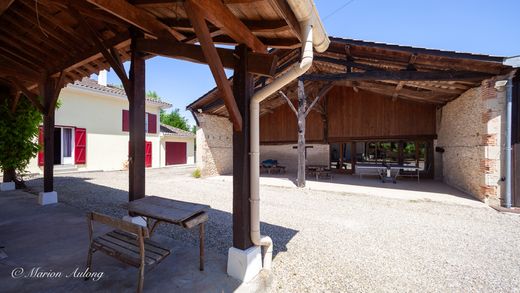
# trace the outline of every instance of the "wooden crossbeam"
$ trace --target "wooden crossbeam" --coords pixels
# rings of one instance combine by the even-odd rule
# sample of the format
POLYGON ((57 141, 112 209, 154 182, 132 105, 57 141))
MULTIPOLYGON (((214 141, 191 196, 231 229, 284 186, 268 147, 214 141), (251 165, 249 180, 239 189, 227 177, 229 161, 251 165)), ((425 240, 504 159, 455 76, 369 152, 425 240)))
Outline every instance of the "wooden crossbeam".
POLYGON ((366 72, 340 73, 338 74, 310 74, 304 75, 299 78, 303 80, 326 81, 332 81, 349 80, 360 81, 383 80, 418 81, 475 81, 490 78, 492 75, 484 73, 457 71, 434 71, 430 72, 408 71, 368 71, 366 72))
MULTIPOLYGON (((150 39, 139 39, 136 44, 136 48, 141 51, 157 55, 185 60, 197 63, 202 63, 207 64, 206 59, 201 46, 188 44, 161 39, 154 40, 150 39)), ((275 73, 278 60, 278 56, 273 54, 257 53, 250 52, 248 55, 248 70, 252 73, 264 76, 272 77, 275 73)), ((236 58, 234 54, 233 50, 222 48, 216 48, 218 54, 222 63, 225 68, 233 69, 236 62, 236 58)))
POLYGON ((300 25, 297 19, 287 1, 281 0, 269 0, 269 2, 273 8, 277 11, 277 13, 281 15, 289 26, 295 33, 296 31, 296 36, 298 40, 298 42, 300 42, 302 37, 302 33, 300 25))
POLYGON ((119 57, 119 54, 115 48, 111 46, 107 46, 101 36, 90 25, 82 15, 74 8, 70 7, 69 9, 72 15, 74 15, 78 20, 83 29, 90 35, 92 40, 95 44, 98 49, 117 74, 121 81, 126 92, 130 90, 130 82, 123 65, 119 57))
MULTIPOLYGON (((426 102, 433 103, 442 104, 448 100, 453 96, 450 96, 431 91, 419 91, 407 89, 403 88, 400 92, 400 98, 412 99, 416 101, 426 102)), ((379 83, 365 82, 360 82, 358 86, 361 89, 372 91, 388 96, 391 96, 392 91, 395 87, 392 85, 387 85, 379 83)))
POLYGON ((210 36, 210 33, 200 8, 191 1, 186 1, 184 6, 200 42, 203 53, 209 66, 219 90, 222 94, 224 102, 229 113, 235 131, 242 131, 242 118, 234 97, 231 87, 227 78, 219 55, 210 36))
POLYGON ((187 3, 192 6, 194 5, 198 6, 200 12, 203 16, 206 19, 222 30, 228 35, 239 43, 244 44, 255 52, 260 52, 262 53, 267 52, 267 46, 254 35, 244 23, 230 11, 228 7, 219 0, 188 0, 187 3))
POLYGON ((11 77, 9 80, 16 88, 24 94, 38 111, 43 114, 45 113, 45 110, 38 96, 25 87, 17 78, 11 77))
POLYGON ((171 36, 180 41, 185 39, 184 35, 161 22, 154 16, 146 11, 139 8, 123 0, 86 0, 90 3, 121 19, 147 33, 159 37, 171 36))
POLYGON ((14 1, 15 0, 0 0, 0 15, 2 15, 10 6, 14 1))

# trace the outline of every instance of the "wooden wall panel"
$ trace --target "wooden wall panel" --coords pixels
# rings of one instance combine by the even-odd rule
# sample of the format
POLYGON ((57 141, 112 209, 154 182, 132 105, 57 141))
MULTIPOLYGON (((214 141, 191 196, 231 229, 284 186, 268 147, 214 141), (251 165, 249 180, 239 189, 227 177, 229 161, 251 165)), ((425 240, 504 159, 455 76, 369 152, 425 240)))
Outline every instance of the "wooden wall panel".
MULTIPOLYGON (((288 142, 292 143, 297 141, 297 120, 295 114, 286 103, 275 109, 274 112, 263 115, 260 119, 260 138, 261 142, 275 143, 288 142)), ((312 110, 307 117, 306 124, 306 140, 310 142, 323 141, 323 122, 320 114, 312 110)))
MULTIPOLYGON (((420 103, 399 99, 393 102, 391 97, 365 91, 355 92, 351 87, 334 87, 327 96, 328 122, 328 129, 329 141, 340 141, 370 139, 386 139, 403 137, 432 137, 436 135, 435 122, 435 106, 431 104, 420 103)), ((286 103, 272 112, 261 117, 261 128, 260 137, 262 143, 297 142, 297 132, 296 117, 286 103)), ((306 137, 307 141, 323 141, 323 122, 319 113, 312 111, 307 118, 306 137)))
POLYGON ((348 139, 381 138, 424 136, 433 136, 436 134, 435 127, 435 106, 430 104, 412 102, 400 99, 393 101, 391 97, 360 90, 357 94, 352 88, 346 87, 335 87, 328 95, 328 109, 329 127, 328 131, 330 140, 348 139))

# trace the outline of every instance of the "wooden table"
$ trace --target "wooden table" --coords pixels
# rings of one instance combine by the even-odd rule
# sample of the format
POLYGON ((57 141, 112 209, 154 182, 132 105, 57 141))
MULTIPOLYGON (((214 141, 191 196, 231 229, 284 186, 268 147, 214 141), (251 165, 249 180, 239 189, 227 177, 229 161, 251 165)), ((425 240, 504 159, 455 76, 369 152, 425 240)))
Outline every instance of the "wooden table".
POLYGON ((199 268, 202 272, 204 269, 204 224, 209 219, 205 210, 211 207, 207 205, 203 205, 186 202, 154 196, 149 196, 130 202, 127 206, 128 211, 132 214, 144 217, 146 216, 150 237, 158 224, 162 222, 173 224, 189 229, 199 225, 199 251, 200 255, 199 262, 199 268))

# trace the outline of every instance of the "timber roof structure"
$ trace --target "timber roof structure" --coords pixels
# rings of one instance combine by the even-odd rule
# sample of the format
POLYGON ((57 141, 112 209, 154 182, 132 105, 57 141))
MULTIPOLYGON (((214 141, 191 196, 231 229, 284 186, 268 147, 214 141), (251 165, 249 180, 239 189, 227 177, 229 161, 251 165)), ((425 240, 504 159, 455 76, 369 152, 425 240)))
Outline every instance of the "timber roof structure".
MULTIPOLYGON (((130 28, 137 28, 149 42, 142 45, 142 51, 146 51, 149 57, 155 56, 154 51, 159 47, 156 41, 160 39, 160 44, 168 44, 179 50, 174 54, 169 54, 166 49, 160 52, 173 57, 207 64, 199 45, 195 45, 199 40, 186 10, 184 1, 144 0, 79 0, 75 1, 43 0, 9 0, 0 2, 0 78, 18 80, 20 84, 33 91, 44 74, 57 77, 63 72, 65 83, 73 82, 114 65, 114 61, 120 63, 130 59, 130 28)), ((215 44, 235 45, 239 43, 245 43, 257 51, 273 48, 294 48, 300 46, 301 31, 293 12, 286 1, 273 0, 223 1, 192 1, 197 4, 215 6, 204 12, 210 34, 215 44), (247 41, 240 36, 250 37, 247 41)))
MULTIPOLYGON (((320 89, 329 84, 352 87, 356 90, 363 90, 382 94, 394 99, 404 99, 424 103, 430 103, 442 105, 456 98, 468 89, 479 86, 483 80, 494 76, 507 74, 514 69, 503 64, 505 57, 437 50, 363 41, 359 40, 331 37, 331 42, 328 50, 322 53, 315 52, 313 65, 309 71, 300 78, 304 81, 307 97, 314 97, 320 89)), ((219 92, 216 87, 186 107, 190 111, 224 116, 228 116, 226 108, 222 106, 219 92)), ((276 76, 283 74, 291 65, 299 61, 300 49, 293 50, 275 50, 271 53, 279 56, 276 76)), ((261 114, 268 113, 286 102, 280 94, 274 94, 261 103, 261 114)), ((282 90, 290 99, 296 99, 297 93, 297 82, 293 81, 282 90)), ((255 91, 269 83, 273 78, 266 77, 255 77, 255 91)))

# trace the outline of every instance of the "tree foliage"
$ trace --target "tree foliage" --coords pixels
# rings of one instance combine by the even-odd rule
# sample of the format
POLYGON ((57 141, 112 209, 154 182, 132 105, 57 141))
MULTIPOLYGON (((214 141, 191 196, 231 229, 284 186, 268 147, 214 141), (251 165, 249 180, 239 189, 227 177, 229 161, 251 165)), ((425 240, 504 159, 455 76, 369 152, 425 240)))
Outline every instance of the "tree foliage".
POLYGON ((149 98, 157 101, 161 101, 161 97, 154 91, 148 91, 146 95, 149 98))
POLYGON ((188 124, 188 120, 180 114, 180 111, 177 107, 176 109, 169 113, 167 113, 163 110, 161 110, 160 115, 160 122, 163 124, 169 125, 178 128, 188 131, 190 131, 190 125, 188 124))
POLYGON ((35 156, 39 150, 39 146, 37 142, 38 130, 38 126, 42 120, 42 116, 26 97, 21 96, 14 112, 11 111, 12 105, 12 99, 5 93, 1 93, 0 102, 0 168, 5 172, 8 170, 15 170, 19 173, 23 173, 28 165, 31 158, 35 156))

